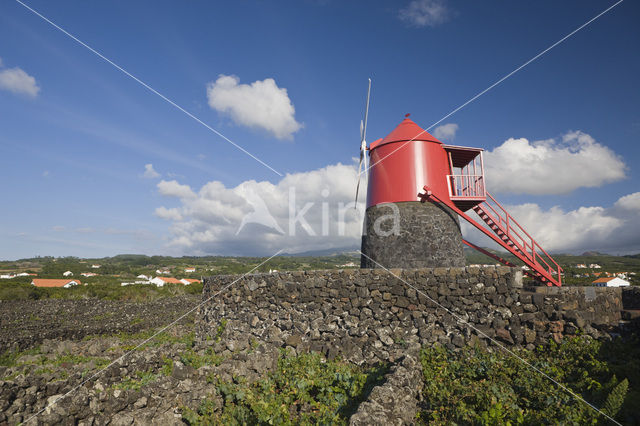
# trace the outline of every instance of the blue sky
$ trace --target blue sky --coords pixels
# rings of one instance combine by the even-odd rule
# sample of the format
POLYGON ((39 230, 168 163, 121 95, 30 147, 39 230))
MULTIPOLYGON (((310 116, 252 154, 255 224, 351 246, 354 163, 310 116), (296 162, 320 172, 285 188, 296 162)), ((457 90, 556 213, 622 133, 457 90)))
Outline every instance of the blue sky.
MULTIPOLYGON (((389 133, 406 113, 425 128, 615 2, 589 1, 499 3, 425 0, 405 1, 175 2, 31 1, 27 4, 288 177, 284 179, 245 154, 56 29, 14 0, 0 3, 0 157, 0 189, 4 207, 0 216, 0 259, 11 259, 41 255, 101 256, 122 253, 173 254, 272 254, 280 242, 270 233, 236 234, 240 217, 251 209, 237 195, 246 190, 263 194, 272 214, 281 207, 283 191, 295 183, 299 201, 349 201, 355 189, 352 158, 358 155, 359 128, 368 76, 373 80, 368 140, 372 141, 389 133), (256 119, 252 97, 275 102, 279 115, 256 119), (144 176, 147 163, 156 171, 144 176), (322 188, 332 193, 323 199, 322 188)), ((639 212, 640 106, 640 4, 627 0, 441 124, 457 124, 451 143, 482 147, 493 153, 494 170, 505 160, 505 140, 524 138, 531 143, 547 140, 548 164, 567 164, 567 170, 593 168, 592 179, 575 179, 560 193, 554 191, 553 172, 545 172, 542 185, 550 190, 532 190, 530 186, 508 187, 495 178, 495 191, 552 250, 574 252, 590 249, 619 253, 640 251, 639 212), (582 237, 560 235, 588 228, 582 237)), ((354 216, 349 224, 356 230, 347 236, 312 239, 300 228, 295 239, 283 241, 286 251, 356 245, 359 226, 354 216)))

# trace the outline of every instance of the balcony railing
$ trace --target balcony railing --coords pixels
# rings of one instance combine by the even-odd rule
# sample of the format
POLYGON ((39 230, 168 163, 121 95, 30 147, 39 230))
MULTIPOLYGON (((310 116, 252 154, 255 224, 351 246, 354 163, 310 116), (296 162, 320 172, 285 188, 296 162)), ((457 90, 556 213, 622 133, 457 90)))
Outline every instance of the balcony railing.
POLYGON ((463 174, 461 175, 447 175, 447 180, 449 188, 450 197, 453 199, 478 199, 478 198, 482 199, 486 198, 486 194, 483 175, 473 175, 463 174))

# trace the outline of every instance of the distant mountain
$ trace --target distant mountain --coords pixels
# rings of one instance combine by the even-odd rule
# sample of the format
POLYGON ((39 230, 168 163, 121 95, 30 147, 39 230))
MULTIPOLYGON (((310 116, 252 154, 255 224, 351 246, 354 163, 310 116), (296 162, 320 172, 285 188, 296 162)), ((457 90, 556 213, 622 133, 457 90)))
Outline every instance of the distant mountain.
POLYGON ((285 253, 281 256, 298 257, 309 257, 332 256, 338 256, 342 255, 352 257, 360 257, 359 247, 345 247, 341 248, 337 248, 317 250, 308 251, 296 253, 285 253))
POLYGON ((608 254, 595 251, 589 251, 582 253, 581 256, 611 256, 608 254))
POLYGON ((640 253, 632 255, 626 255, 623 257, 635 259, 640 259, 640 253))

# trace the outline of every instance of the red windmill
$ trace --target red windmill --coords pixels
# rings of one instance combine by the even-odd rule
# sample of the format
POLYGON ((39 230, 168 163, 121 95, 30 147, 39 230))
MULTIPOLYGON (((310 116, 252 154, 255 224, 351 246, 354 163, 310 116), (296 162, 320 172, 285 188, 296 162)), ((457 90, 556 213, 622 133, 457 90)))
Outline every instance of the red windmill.
POLYGON ((367 149, 364 140, 366 125, 362 132, 362 150, 368 151, 370 163, 364 231, 362 241, 362 267, 374 267, 377 262, 387 267, 415 267, 464 266, 463 243, 509 266, 514 264, 461 238, 456 214, 464 219, 523 262, 529 268, 524 273, 548 285, 560 286, 562 269, 551 257, 486 190, 482 153, 482 149, 444 144, 409 119, 408 115, 388 136, 373 142, 367 149), (399 218, 399 233, 392 235, 380 231, 380 214, 376 211, 383 206, 392 207, 399 218))

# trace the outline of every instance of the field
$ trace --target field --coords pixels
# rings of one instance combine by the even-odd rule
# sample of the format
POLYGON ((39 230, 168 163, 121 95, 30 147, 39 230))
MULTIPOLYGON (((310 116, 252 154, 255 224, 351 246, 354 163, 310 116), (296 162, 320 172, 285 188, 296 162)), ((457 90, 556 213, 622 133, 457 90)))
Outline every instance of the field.
MULTIPOLYGON (((39 277, 59 278, 68 269, 76 276, 85 271, 99 271, 99 275, 82 280, 88 284, 68 289, 45 289, 32 287, 29 276, 0 280, 0 422, 20 423, 44 409, 37 418, 48 425, 73 419, 90 424, 146 424, 154 421, 164 424, 346 424, 370 396, 390 379, 392 365, 358 366, 336 359, 326 359, 319 353, 298 353, 253 342, 248 349, 239 350, 223 340, 224 323, 210 342, 195 339, 193 312, 164 332, 156 332, 199 304, 202 284, 154 286, 146 285, 121 286, 119 282, 167 268, 172 276, 197 277, 202 275, 247 272, 260 263, 262 258, 157 258, 138 256, 120 256, 105 259, 45 258, 1 263, 2 270, 37 273, 39 277), (184 273, 185 267, 195 267, 196 273, 184 273)), ((606 419, 521 363, 503 353, 475 346, 458 353, 435 345, 415 354, 425 384, 416 422, 428 424, 537 424, 550 422, 607 424, 606 419)), ((635 337, 602 342, 580 337, 533 351, 519 350, 520 356, 626 425, 640 422, 635 408, 640 402, 640 344, 635 337)), ((260 267, 260 271, 349 268, 358 260, 351 255, 314 258, 282 257, 260 267)), ((620 267, 630 271, 640 263, 636 257, 567 257, 567 264, 600 263, 602 269, 620 267)), ((468 263, 482 263, 476 258, 470 258, 468 263)))

